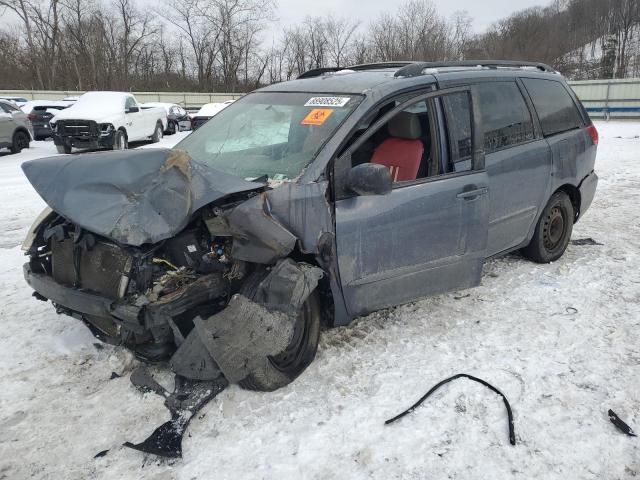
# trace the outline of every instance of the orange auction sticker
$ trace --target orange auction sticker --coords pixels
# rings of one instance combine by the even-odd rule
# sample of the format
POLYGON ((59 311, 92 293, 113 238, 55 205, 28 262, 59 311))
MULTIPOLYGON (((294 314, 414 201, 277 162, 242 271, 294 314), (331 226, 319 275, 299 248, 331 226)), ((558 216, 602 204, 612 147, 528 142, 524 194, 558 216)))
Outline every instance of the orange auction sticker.
POLYGON ((315 108, 302 120, 301 125, 322 125, 329 117, 333 113, 333 109, 319 108, 315 108))

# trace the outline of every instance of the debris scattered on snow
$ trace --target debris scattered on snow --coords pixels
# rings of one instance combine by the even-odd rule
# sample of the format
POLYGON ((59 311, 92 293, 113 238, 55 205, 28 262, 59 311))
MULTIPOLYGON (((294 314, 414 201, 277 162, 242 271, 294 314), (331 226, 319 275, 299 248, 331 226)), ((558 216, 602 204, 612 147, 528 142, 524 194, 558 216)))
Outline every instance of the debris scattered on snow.
POLYGON ((571 244, 574 245, 578 246, 595 245, 601 246, 605 244, 595 241, 593 238, 589 237, 587 238, 586 238, 571 240, 571 244))
POLYGON ((385 426, 395 422, 410 413, 411 413, 426 400, 426 399, 443 385, 459 378, 466 378, 479 383, 485 386, 502 397, 507 411, 509 432, 509 438, 511 445, 516 445, 514 424, 512 410, 510 405, 505 395, 499 390, 487 382, 479 378, 464 373, 462 374, 457 374, 440 382, 433 387, 422 397, 414 404, 406 410, 397 415, 392 418, 385 421, 385 426))
POLYGON ((609 409, 608 412, 609 418, 612 424, 622 432, 629 436, 635 437, 637 436, 631 427, 621 420, 616 413, 609 409))

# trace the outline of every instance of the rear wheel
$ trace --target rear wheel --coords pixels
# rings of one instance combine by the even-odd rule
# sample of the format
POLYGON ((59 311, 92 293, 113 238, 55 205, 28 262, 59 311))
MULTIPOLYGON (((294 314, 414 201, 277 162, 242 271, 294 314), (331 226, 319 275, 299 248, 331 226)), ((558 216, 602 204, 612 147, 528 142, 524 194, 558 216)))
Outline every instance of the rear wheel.
POLYGON ((573 206, 570 199, 566 193, 559 191, 552 196, 539 219, 531 242, 522 250, 523 254, 529 259, 538 263, 550 263, 560 258, 565 251, 570 240, 572 232, 574 216, 573 206))
POLYGON ((159 121, 156 125, 155 130, 151 138, 152 142, 154 143, 158 143, 163 136, 163 127, 162 125, 159 121))
POLYGON ((67 145, 56 145, 56 149, 59 154, 70 154, 72 151, 72 147, 67 145))
POLYGON ((29 135, 25 132, 21 130, 14 133, 10 150, 13 153, 18 153, 25 149, 29 148, 30 139, 29 135))
MULTIPOLYGON (((272 391, 287 385, 297 378, 311 363, 315 357, 319 340, 321 317, 321 310, 317 288, 305 301, 297 317, 292 338, 285 350, 276 356, 270 356, 266 358, 259 371, 255 371, 246 378, 238 383, 243 389, 262 391, 272 391)), ((249 278, 243 289, 245 293, 251 289, 251 284, 257 285, 264 276, 258 276, 259 280, 253 283, 249 278)))

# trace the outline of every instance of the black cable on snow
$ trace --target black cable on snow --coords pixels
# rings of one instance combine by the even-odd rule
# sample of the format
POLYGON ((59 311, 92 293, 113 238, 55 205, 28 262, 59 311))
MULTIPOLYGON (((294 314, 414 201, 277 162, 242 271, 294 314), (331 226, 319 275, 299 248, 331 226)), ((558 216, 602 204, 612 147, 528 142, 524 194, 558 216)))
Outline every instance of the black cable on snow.
POLYGON ((485 386, 502 397, 507 411, 509 431, 509 438, 511 445, 516 445, 514 424, 512 410, 506 396, 499 390, 487 382, 474 376, 462 373, 463 374, 457 374, 440 382, 433 387, 422 397, 414 404, 406 410, 390 419, 385 421, 385 425, 388 425, 400 419, 406 415, 412 412, 419 406, 432 394, 443 385, 456 379, 461 378, 467 378, 473 381, 475 381, 485 386))

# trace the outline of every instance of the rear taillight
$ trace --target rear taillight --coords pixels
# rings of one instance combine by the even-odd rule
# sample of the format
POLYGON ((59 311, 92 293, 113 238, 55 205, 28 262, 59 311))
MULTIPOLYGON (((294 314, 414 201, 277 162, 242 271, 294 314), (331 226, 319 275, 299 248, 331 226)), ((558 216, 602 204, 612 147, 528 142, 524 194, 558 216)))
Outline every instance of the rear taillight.
POLYGON ((30 121, 34 121, 38 118, 36 114, 31 113, 30 112, 27 116, 30 121))
POLYGON ((587 132, 588 132, 592 140, 594 145, 597 146, 599 141, 599 136, 598 132, 596 128, 593 124, 590 124, 587 128, 587 132))

